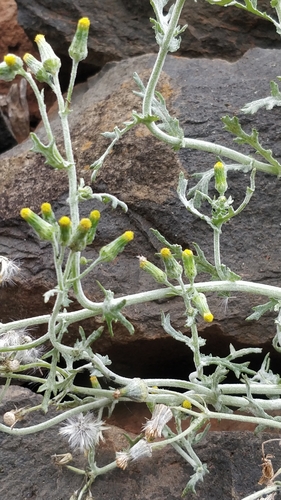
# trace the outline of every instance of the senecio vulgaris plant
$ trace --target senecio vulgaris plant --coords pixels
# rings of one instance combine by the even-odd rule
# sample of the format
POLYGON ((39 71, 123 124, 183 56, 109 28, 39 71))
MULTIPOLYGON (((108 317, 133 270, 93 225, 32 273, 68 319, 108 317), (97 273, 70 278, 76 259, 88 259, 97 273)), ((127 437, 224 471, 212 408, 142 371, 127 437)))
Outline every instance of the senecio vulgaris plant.
MULTIPOLYGON (((257 431, 268 427, 281 430, 281 418, 270 414, 270 410, 281 410, 280 377, 269 369, 268 354, 258 372, 249 368, 249 363, 235 360, 262 351, 257 348, 234 349, 231 345, 229 355, 224 358, 203 354, 201 349, 205 342, 198 334, 196 319, 199 315, 210 324, 214 319, 206 297, 207 292, 225 294, 238 291, 267 297, 266 303, 256 307, 248 319, 258 320, 266 311, 275 311, 276 332, 272 346, 281 353, 281 288, 244 281, 222 263, 220 238, 224 224, 237 215, 247 206, 255 189, 255 174, 257 170, 280 177, 281 165, 259 142, 257 131, 244 132, 237 117, 223 117, 224 128, 236 136, 236 142, 249 144, 258 155, 251 156, 217 144, 185 137, 178 120, 169 115, 163 96, 155 90, 167 53, 176 51, 180 44, 180 35, 186 28, 177 26, 185 0, 179 0, 164 14, 167 0, 150 0, 157 19, 152 19, 159 51, 148 82, 144 84, 135 73, 134 78, 139 90, 135 93, 142 99, 142 113, 133 112, 131 121, 123 123, 125 128, 103 133, 111 141, 103 155, 91 165, 93 183, 115 143, 129 130, 140 123, 145 124, 152 134, 175 149, 192 148, 215 154, 212 168, 199 176, 197 184, 190 189, 182 173, 179 178, 178 195, 184 206, 193 214, 206 222, 213 230, 214 256, 213 263, 208 261, 197 243, 194 251, 169 242, 157 231, 153 231, 162 247, 159 253, 159 267, 149 262, 145 256, 138 256, 140 268, 159 284, 159 289, 115 298, 112 292, 101 285, 105 299, 99 303, 88 300, 83 289, 83 279, 102 263, 112 262, 135 236, 129 229, 101 248, 96 260, 88 262, 83 255, 83 250, 94 241, 100 217, 99 211, 95 209, 95 200, 110 200, 113 207, 128 207, 111 194, 97 195, 82 179, 78 184, 68 121, 78 63, 87 57, 87 41, 90 23, 88 18, 81 18, 68 52, 73 62, 66 98, 62 94, 58 78, 61 62, 41 33, 35 37, 41 61, 27 53, 22 59, 12 54, 6 55, 0 66, 0 78, 11 82, 17 74, 26 79, 35 92, 47 137, 47 144, 43 143, 35 133, 31 134, 34 152, 42 153, 51 168, 67 171, 69 186, 69 214, 57 219, 50 203, 42 200, 40 216, 24 206, 20 215, 34 230, 40 239, 50 242, 58 286, 45 294, 45 301, 56 297, 51 314, 0 324, 0 376, 6 380, 1 399, 13 380, 35 382, 43 396, 39 406, 12 410, 6 413, 0 426, 0 431, 17 436, 31 434, 61 423, 59 431, 68 441, 71 449, 84 454, 88 462, 83 471, 71 465, 73 457, 70 451, 62 455, 54 455, 55 462, 83 475, 85 480, 81 488, 74 492, 70 499, 92 498, 91 488, 96 477, 116 468, 126 469, 132 461, 153 456, 154 451, 170 444, 194 470, 182 494, 195 491, 196 485, 209 470, 196 453, 195 445, 205 436, 212 418, 255 423, 257 431), (123 307, 166 297, 181 297, 189 335, 173 328, 169 315, 161 315, 164 331, 190 349, 193 355, 194 369, 188 380, 127 378, 110 370, 110 359, 94 352, 94 342, 102 335, 103 327, 87 335, 78 322, 101 314, 113 336, 113 322, 120 321, 132 335, 134 328, 124 315, 123 307), (100 442, 106 438, 106 419, 120 401, 146 402, 151 414, 135 440, 128 439, 127 449, 116 451, 115 460, 99 468, 94 454, 100 442), (64 140, 64 154, 57 146, 45 107, 43 91, 39 91, 36 81, 47 83, 56 95, 64 140), (232 170, 249 173, 249 184, 244 199, 236 209, 228 192, 227 175, 232 170), (46 414, 45 421, 37 425, 21 428, 19 421, 28 418, 28 413, 39 410, 46 414), (77 340, 73 346, 66 344, 65 337, 68 326, 78 324, 77 340), (91 388, 80 387, 74 378, 79 371, 88 371, 91 388), (85 219, 80 217, 80 201, 93 199, 93 209, 85 219), (35 341, 27 329, 46 323, 46 334, 35 341), (69 311, 69 293, 74 294, 81 307, 78 311, 69 311), (237 377, 237 383, 222 383, 229 371, 237 377), (61 410, 54 418, 47 418, 50 406, 61 410), (212 278, 204 283, 198 281, 201 271, 212 278), (102 376, 108 381, 108 389, 102 388, 99 381, 102 376), (210 197, 209 185, 214 185, 217 195, 210 197), (47 354, 43 347, 47 341, 53 348, 47 354), (202 208, 202 202, 209 205, 209 212, 202 208), (80 368, 73 368, 76 361, 81 363, 80 368), (206 368, 211 366, 213 372, 206 374, 206 368), (64 367, 58 364, 59 359, 64 359, 64 367)), ((273 499, 281 487, 268 455, 262 451, 262 490, 243 498, 249 500, 261 498, 273 499)), ((271 7, 276 11, 276 19, 260 11, 255 1, 209 0, 218 5, 236 5, 274 23, 277 31, 281 35, 281 0, 271 0, 271 7)), ((281 95, 277 83, 271 81, 271 96, 245 105, 244 113, 253 113, 264 106, 268 109, 281 104, 281 95)), ((0 280, 2 284, 11 282, 20 266, 3 255, 0 259, 0 280)))

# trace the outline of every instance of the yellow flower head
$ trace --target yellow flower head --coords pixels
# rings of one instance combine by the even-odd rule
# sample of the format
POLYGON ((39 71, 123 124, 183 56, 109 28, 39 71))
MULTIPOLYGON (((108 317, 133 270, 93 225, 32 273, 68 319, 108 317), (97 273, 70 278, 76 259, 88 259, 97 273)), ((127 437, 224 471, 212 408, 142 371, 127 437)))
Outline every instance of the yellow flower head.
POLYGON ((78 28, 88 30, 90 25, 90 21, 89 18, 85 17, 81 18, 78 22, 78 28))
POLYGON ((20 212, 21 217, 26 220, 29 218, 32 212, 30 208, 22 208, 20 212))
POLYGON ((17 61, 17 59, 15 55, 13 54, 6 54, 8 55, 4 56, 4 62, 8 65, 6 66, 10 66, 10 67, 15 65, 17 61))
POLYGON ((86 232, 91 228, 92 224, 90 219, 88 218, 82 218, 79 223, 79 227, 81 230, 86 232))
POLYGON ((41 212, 45 214, 51 214, 52 212, 52 208, 50 203, 49 203, 46 202, 41 205, 41 212))
POLYGON ((45 40, 45 36, 42 34, 37 34, 34 40, 37 44, 40 43, 41 43, 45 40))
POLYGON ((203 318, 205 322, 211 323, 213 321, 214 317, 212 313, 211 312, 207 312, 203 314, 203 318))
POLYGON ((193 254, 192 250, 188 249, 185 249, 183 252, 184 256, 185 255, 189 257, 194 255, 193 254))
POLYGON ((217 162, 214 166, 214 169, 219 170, 223 168, 224 168, 224 166, 222 162, 221 161, 217 162))
POLYGON ((107 245, 101 248, 99 254, 100 259, 105 262, 109 262, 115 259, 119 253, 121 253, 124 249, 127 243, 133 240, 134 236, 134 232, 132 231, 127 231, 107 245))
POLYGON ((191 409, 192 406, 189 400, 187 400, 187 399, 182 402, 182 407, 186 409, 191 409))
POLYGON ((160 251, 160 253, 162 257, 162 258, 166 259, 164 258, 168 258, 172 256, 171 251, 167 248, 162 248, 160 251))
POLYGON ((49 223, 45 220, 44 220, 36 214, 29 208, 23 208, 20 212, 21 217, 28 222, 28 223, 36 232, 41 239, 50 241, 53 240, 54 234, 54 227, 49 223))
POLYGON ((126 231, 123 235, 125 241, 128 242, 132 241, 134 238, 134 232, 132 231, 126 231))
POLYGON ((90 219, 92 223, 99 221, 100 217, 100 212, 98 210, 94 210, 90 213, 89 218, 90 219))
POLYGON ((71 222, 70 218, 66 216, 62 216, 59 220, 58 222, 60 226, 60 227, 64 227, 66 228, 70 227, 72 223, 71 222))
POLYGON ((83 17, 78 21, 77 28, 69 49, 69 54, 72 59, 77 62, 84 60, 87 56, 88 51, 87 48, 87 44, 90 22, 87 17, 83 17))

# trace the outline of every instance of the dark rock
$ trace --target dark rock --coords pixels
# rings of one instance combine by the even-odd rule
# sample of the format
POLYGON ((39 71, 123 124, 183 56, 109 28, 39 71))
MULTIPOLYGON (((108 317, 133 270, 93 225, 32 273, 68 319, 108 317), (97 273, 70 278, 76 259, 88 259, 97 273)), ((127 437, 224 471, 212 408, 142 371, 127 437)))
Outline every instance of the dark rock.
MULTIPOLYGON (((149 18, 154 16, 149 0, 143 1, 117 0, 72 2, 43 0, 26 2, 22 0, 16 0, 18 7, 18 21, 32 41, 38 32, 43 33, 49 40, 57 53, 67 61, 68 47, 71 41, 77 20, 83 16, 88 16, 91 21, 91 26, 89 40, 89 56, 83 68, 83 63, 80 70, 85 72, 89 70, 89 65, 94 69, 101 68, 107 61, 118 60, 142 54, 156 51, 154 33, 149 22, 149 18)), ((230 60, 237 59, 250 48, 257 46, 267 48, 280 47, 280 38, 276 33, 273 25, 255 16, 234 7, 227 8, 211 5, 204 1, 187 0, 183 9, 180 21, 181 25, 189 24, 184 35, 179 53, 183 56, 196 57, 222 57, 230 60)), ((260 2, 258 7, 268 11, 268 2, 260 2)))
MULTIPOLYGON (((86 294, 95 301, 104 299, 95 282, 95 278, 116 294, 133 293, 158 287, 151 278, 139 270, 136 256, 140 254, 157 263, 155 254, 161 246, 149 231, 150 226, 160 230, 169 241, 188 247, 195 241, 200 244, 208 258, 212 260, 212 233, 201 221, 193 218, 179 202, 176 193, 179 172, 183 170, 187 176, 194 172, 209 169, 216 160, 214 155, 189 150, 176 153, 150 136, 144 126, 134 129, 118 143, 113 152, 107 159, 94 187, 97 192, 108 192, 119 197, 129 205, 128 214, 94 203, 86 203, 81 206, 83 217, 93 208, 101 208, 102 216, 96 240, 85 252, 87 258, 93 258, 100 247, 127 229, 134 229, 137 237, 112 264, 100 266, 94 278, 87 278, 84 282, 86 294)), ((43 201, 51 201, 57 216, 68 214, 66 176, 60 171, 51 171, 40 156, 28 152, 30 145, 28 141, 1 156, 0 163, 1 186, 0 207, 0 253, 22 261, 22 275, 13 289, 8 287, 0 289, 1 322, 45 313, 51 311, 51 304, 43 304, 42 293, 55 285, 55 280, 50 247, 37 239, 18 214, 22 206, 29 206, 38 213, 43 201)), ((252 49, 237 63, 168 57, 158 89, 168 100, 168 107, 179 117, 187 135, 243 149, 233 144, 232 137, 222 130, 220 119, 225 113, 240 115, 239 109, 248 101, 269 95, 268 79, 276 77, 279 50, 252 49)), ((135 86, 131 76, 136 69, 145 82, 156 56, 151 55, 107 65, 99 75, 88 80, 88 91, 84 85, 77 88, 70 117, 74 150, 78 168, 78 176, 90 180, 89 165, 103 153, 108 143, 100 134, 127 120, 132 109, 139 109, 139 100, 132 92, 135 86)), ((226 226, 222 239, 222 260, 244 279, 280 285, 280 210, 278 202, 281 188, 278 179, 259 173, 257 177, 257 190, 251 203, 243 213, 226 226)), ((127 308, 127 315, 137 331, 133 337, 117 323, 115 327, 115 336, 112 341, 105 333, 97 343, 97 349, 107 353, 126 374, 134 372, 134 376, 164 375, 169 367, 178 375, 186 376, 186 366, 191 359, 174 340, 164 335, 160 323, 160 311, 170 312, 175 328, 183 328, 182 303, 177 299, 127 308)), ((202 335, 208 338, 207 351, 226 356, 230 341, 237 347, 252 345, 268 348, 275 333, 274 319, 269 316, 258 322, 245 322, 252 306, 266 299, 259 297, 237 296, 229 300, 227 312, 222 309, 222 299, 213 297, 209 300, 216 319, 211 326, 199 325, 202 335)), ((275 140, 280 128, 280 117, 276 108, 270 112, 260 111, 257 116, 248 116, 240 118, 247 130, 256 125, 267 147, 272 147, 277 158, 281 156, 280 143, 275 140)), ((231 176, 230 191, 237 205, 250 181, 245 174, 231 176)), ((96 326, 98 322, 88 321, 84 324, 87 331, 96 326)), ((73 342, 78 330, 72 330, 68 342, 73 342)), ((54 115, 53 124, 60 135, 59 123, 54 115)), ((43 326, 35 334, 46 331, 43 326)))
MULTIPOLYGON (((0 488, 1 500, 25 500, 30 499, 43 500, 66 500, 81 486, 82 480, 78 475, 65 468, 55 466, 52 460, 52 455, 69 452, 68 443, 58 432, 58 425, 43 432, 18 437, 0 433, 1 454, 0 459, 0 488)), ((230 500, 243 497, 261 489, 257 484, 261 476, 261 445, 264 440, 276 437, 276 434, 261 434, 257 436, 249 432, 211 432, 195 449, 202 462, 207 464, 209 471, 203 483, 199 483, 197 489, 198 496, 188 494, 191 500, 230 500)), ((134 499, 139 500, 175 500, 179 498, 192 472, 191 468, 170 446, 160 451, 154 453, 151 459, 143 459, 133 463, 124 471, 118 469, 97 478, 92 488, 93 498, 105 498, 109 500, 130 500, 134 499)), ((124 437, 120 435, 126 430, 126 425, 122 429, 114 427, 105 432, 105 442, 100 448, 97 455, 97 465, 102 466, 114 460, 115 451, 126 448, 124 437)), ((33 394, 27 389, 11 387, 0 407, 1 416, 7 411, 29 405, 40 404, 41 396, 33 394)), ((45 416, 36 412, 29 413, 28 420, 19 422, 16 427, 34 425, 58 414, 53 409, 45 416)), ((277 443, 267 445, 266 452, 274 454, 273 465, 276 471, 280 465, 281 453, 277 443)), ((82 468, 85 464, 84 458, 78 453, 73 453, 74 461, 70 464, 82 468)))
POLYGON ((14 136, 7 120, 4 114, 1 110, 1 106, 0 108, 0 135, 1 139, 0 148, 0 153, 4 152, 10 149, 15 146, 17 142, 14 136))

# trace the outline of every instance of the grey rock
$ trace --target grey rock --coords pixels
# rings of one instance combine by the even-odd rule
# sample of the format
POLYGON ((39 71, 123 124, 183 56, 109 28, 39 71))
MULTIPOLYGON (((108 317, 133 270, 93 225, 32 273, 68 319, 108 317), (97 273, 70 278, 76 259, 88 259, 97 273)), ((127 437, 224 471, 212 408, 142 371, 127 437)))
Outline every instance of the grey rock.
MULTIPOLYGON (((149 1, 140 0, 132 2, 128 0, 94 0, 69 2, 44 0, 26 2, 22 0, 16 0, 18 8, 18 21, 32 41, 39 32, 45 34, 55 50, 64 60, 64 64, 68 64, 68 47, 72 38, 77 20, 83 16, 88 16, 91 21, 91 26, 89 40, 89 57, 81 67, 81 72, 87 72, 90 66, 94 69, 103 67, 106 62, 126 58, 156 51, 154 34, 149 20, 154 14, 149 1)), ((280 38, 276 33, 273 25, 255 16, 234 7, 227 8, 211 5, 204 1, 187 0, 183 9, 180 21, 181 25, 188 24, 179 53, 180 55, 192 57, 221 57, 231 60, 238 58, 249 49, 255 46, 266 48, 280 47, 280 38)), ((259 7, 270 13, 268 2, 260 2, 259 7)))
MULTIPOLYGON (((84 284, 87 296, 94 301, 103 299, 101 291, 95 283, 95 278, 118 296, 123 293, 133 293, 158 287, 151 278, 139 270, 136 256, 141 254, 158 264, 156 253, 161 247, 149 229, 155 227, 171 242, 188 248, 194 241, 200 244, 207 257, 212 260, 212 234, 202 221, 194 219, 179 202, 176 193, 179 172, 184 171, 186 175, 211 168, 216 160, 214 155, 189 150, 176 153, 149 135, 144 126, 132 130, 118 145, 107 159, 94 187, 97 192, 108 192, 119 197, 129 205, 128 214, 98 204, 86 203, 82 205, 82 216, 87 215, 92 208, 101 208, 102 216, 96 240, 85 252, 87 258, 93 258, 100 247, 127 229, 135 230, 136 238, 114 262, 100 267, 94 278, 86 278, 84 284)), ((254 126, 258 128, 267 147, 272 148, 277 158, 281 156, 280 141, 276 140, 280 129, 280 117, 278 108, 269 111, 259 111, 258 116, 241 116, 239 109, 248 101, 269 95, 268 79, 276 78, 279 50, 252 49, 239 62, 231 63, 220 60, 187 59, 170 56, 167 60, 159 86, 173 114, 178 117, 187 135, 234 147, 232 137, 224 131, 220 119, 225 114, 237 114, 248 131, 254 126)), ((0 202, 0 252, 22 261, 22 274, 13 290, 8 287, 0 289, 1 322, 49 312, 52 304, 43 304, 42 293, 55 285, 50 246, 39 241, 18 214, 22 206, 29 206, 38 213, 43 201, 51 202, 58 217, 68 214, 66 176, 60 171, 53 172, 39 156, 28 152, 31 143, 27 141, 0 157, 0 173, 2 180, 0 202)), ((156 56, 147 55, 108 65, 96 76, 89 79, 87 84, 77 88, 70 117, 73 144, 79 175, 90 181, 89 165, 102 154, 109 142, 99 134, 130 118, 131 109, 140 109, 138 98, 131 91, 136 88, 131 76, 136 69, 145 82, 156 56)), ((274 177, 258 173, 257 188, 252 202, 242 214, 227 225, 222 238, 222 260, 244 279, 279 285, 280 279, 280 182, 274 177)), ((114 340, 105 333, 97 343, 97 350, 108 353, 125 375, 134 372, 134 376, 163 375, 171 368, 174 376, 186 376, 186 364, 192 360, 174 340, 164 335, 160 323, 160 311, 170 312, 174 328, 183 328, 182 302, 177 299, 130 307, 126 312, 128 319, 134 324, 136 332, 132 338, 123 327, 116 323, 114 340)), ((210 304, 216 320, 211 326, 199 325, 200 332, 208 341, 208 350, 214 354, 227 355, 230 341, 237 347, 253 345, 268 348, 275 333, 274 321, 271 314, 258 322, 246 322, 245 318, 251 313, 251 307, 266 300, 260 297, 236 296, 230 299, 227 311, 223 310, 221 298, 211 297, 210 304)), ((233 196, 235 207, 240 202, 250 179, 244 174, 231 176, 229 193, 233 196)), ((87 332, 99 325, 99 320, 84 323, 87 332)), ((76 338, 77 330, 72 328, 69 335, 70 344, 76 338)), ((53 126, 60 131, 54 111, 53 126)), ((46 331, 43 327, 35 331, 35 336, 46 331)))
MULTIPOLYGON (((25 500, 30 499, 43 500, 67 500, 82 485, 81 477, 67 469, 54 465, 52 455, 69 452, 68 444, 58 432, 58 426, 54 426, 43 432, 17 437, 0 433, 1 454, 0 459, 0 492, 2 500, 25 500)), ((277 437, 277 434, 261 434, 257 436, 250 432, 210 432, 195 449, 202 462, 207 464, 209 471, 203 483, 198 483, 197 496, 190 494, 188 498, 206 500, 230 500, 243 497, 260 489, 257 483, 261 476, 261 445, 264 440, 277 437)), ((92 488, 93 498, 104 498, 108 500, 134 500, 175 500, 181 498, 181 494, 192 472, 191 468, 170 446, 153 454, 152 458, 143 459, 130 464, 125 471, 118 469, 97 478, 92 488)), ((97 455, 97 465, 102 466, 114 460, 116 450, 124 449, 125 441, 121 435, 126 429, 126 420, 123 428, 110 427, 105 433, 105 442, 100 448, 97 455)), ((1 420, 4 412, 24 406, 38 404, 42 398, 25 388, 11 387, 0 407, 1 420)), ((53 409, 45 416, 36 412, 29 413, 28 420, 19 422, 16 427, 35 425, 57 414, 53 409)), ((281 453, 276 442, 266 447, 266 452, 274 454, 273 465, 276 471, 280 465, 281 453)), ((78 453, 74 453, 72 465, 83 468, 86 460, 78 453)))

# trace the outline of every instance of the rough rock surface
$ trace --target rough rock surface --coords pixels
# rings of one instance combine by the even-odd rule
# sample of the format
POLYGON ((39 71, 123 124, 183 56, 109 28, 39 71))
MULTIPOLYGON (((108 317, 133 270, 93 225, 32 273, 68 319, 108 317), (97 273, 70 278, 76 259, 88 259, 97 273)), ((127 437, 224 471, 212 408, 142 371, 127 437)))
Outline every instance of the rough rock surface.
MULTIPOLYGON (((86 216, 93 207, 101 208, 102 216, 96 241, 85 253, 91 259, 100 247, 128 228, 135 230, 136 238, 115 262, 100 267, 95 278, 116 294, 137 292, 157 286, 149 276, 139 270, 136 256, 140 254, 157 263, 155 253, 161 247, 149 230, 150 226, 158 229, 169 241, 188 247, 196 240, 212 261, 212 236, 210 230, 186 211, 179 201, 175 192, 179 172, 183 170, 187 175, 210 168, 215 160, 213 155, 192 151, 174 152, 153 138, 141 126, 134 129, 119 143, 106 161, 94 187, 97 192, 108 192, 117 196, 129 205, 128 214, 98 204, 84 203, 81 214, 86 216)), ((52 304, 44 305, 41 294, 54 285, 54 273, 48 244, 40 243, 18 214, 21 207, 28 206, 38 212, 42 201, 51 201, 58 217, 68 213, 66 180, 61 171, 51 171, 40 156, 28 152, 30 145, 29 141, 0 156, 0 173, 2 180, 0 202, 1 221, 0 228, 0 252, 22 261, 23 274, 15 288, 0 288, 1 308, 1 320, 17 319, 49 311, 52 304)), ((276 77, 279 50, 253 49, 236 63, 169 57, 165 66, 159 89, 168 100, 169 107, 179 118, 186 135, 235 146, 230 135, 222 131, 221 117, 226 113, 239 115, 239 108, 254 98, 268 96, 268 79, 276 77)), ((72 136, 79 174, 88 182, 90 178, 89 166, 105 149, 107 141, 99 134, 130 118, 130 110, 139 108, 138 98, 131 93, 135 86, 131 76, 136 69, 145 81, 156 56, 148 55, 106 66, 102 72, 77 89, 71 116, 72 136)), ((278 284, 280 280, 280 209, 276 202, 280 197, 280 182, 273 177, 257 174, 257 189, 251 204, 240 217, 228 224, 222 239, 222 260, 245 280, 262 281, 269 284, 278 284)), ((137 372, 134 376, 165 374, 171 367, 174 376, 186 374, 186 354, 176 342, 164 335, 160 323, 160 311, 171 312, 172 322, 177 329, 183 326, 181 301, 169 300, 159 304, 139 305, 127 309, 127 316, 135 326, 136 334, 132 337, 117 324, 113 341, 105 333, 98 342, 97 349, 107 353, 129 374, 132 365, 137 372), (158 352, 160 344, 162 354, 160 362, 158 352), (148 340, 155 340, 147 349, 148 340)), ((270 316, 259 322, 245 322, 244 318, 251 312, 251 306, 266 300, 259 297, 236 296, 230 299, 227 312, 223 311, 221 298, 209 300, 215 316, 215 322, 206 328, 201 323, 202 334, 208 338, 208 351, 227 355, 230 341, 236 346, 255 345, 268 347, 275 332, 273 320, 270 316)), ((259 122, 259 129, 267 147, 272 147, 277 158, 281 156, 280 143, 276 141, 276 134, 280 127, 280 117, 276 108, 269 112, 261 110, 257 116, 242 116, 242 122, 248 130, 259 122)), ((249 182, 248 177, 243 174, 233 176, 230 193, 238 205, 249 182)), ((102 293, 91 277, 85 280, 85 292, 93 300, 102 300, 102 293)), ((97 324, 89 321, 84 324, 87 329, 97 324)), ((55 111, 53 125, 59 131, 55 111)))
MULTIPOLYGON (((149 0, 138 0, 133 2, 129 0, 98 0, 94 2, 87 0, 71 2, 46 0, 34 1, 16 0, 19 14, 18 19, 20 24, 31 39, 40 31, 49 39, 60 56, 66 56, 76 22, 82 16, 88 16, 91 21, 91 25, 89 41, 89 55, 85 64, 98 68, 102 67, 106 62, 125 58, 156 51, 154 33, 149 22, 149 18, 154 16, 149 0)), ((189 24, 183 38, 179 54, 191 57, 196 56, 211 57, 217 56, 229 59, 237 58, 254 46, 269 47, 280 47, 280 40, 273 25, 245 12, 241 13, 240 9, 234 8, 227 8, 211 5, 204 1, 187 0, 182 12, 180 25, 189 24)), ((259 2, 260 9, 264 6, 265 10, 269 11, 268 1, 259 2)), ((171 2, 165 8, 167 12, 171 2)))
MULTIPOLYGON (((71 471, 54 465, 51 456, 57 454, 69 452, 67 441, 58 432, 59 426, 54 426, 46 431, 17 438, 0 432, 1 455, 0 460, 0 488, 1 500, 55 500, 68 500, 71 494, 81 486, 81 478, 71 471)), ((231 500, 243 497, 260 489, 257 483, 261 475, 261 443, 277 434, 261 434, 257 436, 247 431, 243 432, 212 432, 197 446, 196 450, 202 462, 207 464, 210 473, 206 477, 204 483, 199 483, 197 490, 198 496, 188 494, 191 500, 231 500)), ((94 498, 110 500, 153 500, 178 500, 193 470, 170 446, 163 450, 156 452, 151 459, 143 459, 131 464, 125 472, 118 469, 98 478, 92 488, 94 498)), ((109 430, 105 432, 105 442, 101 447, 97 455, 98 466, 104 465, 114 460, 115 452, 126 448, 123 432, 126 427, 120 428, 110 426, 109 430)), ((10 388, 0 408, 1 417, 7 411, 24 406, 38 404, 41 397, 28 390, 14 386, 10 388)), ((43 415, 30 413, 28 420, 18 423, 17 427, 33 425, 42 422, 43 415)), ((276 455, 272 462, 276 471, 280 464, 281 452, 273 442, 266 450, 276 455)), ((78 453, 74 453, 74 466, 82 468, 85 463, 83 457, 78 453)), ((49 419, 58 414, 51 410, 47 415, 49 419)))

